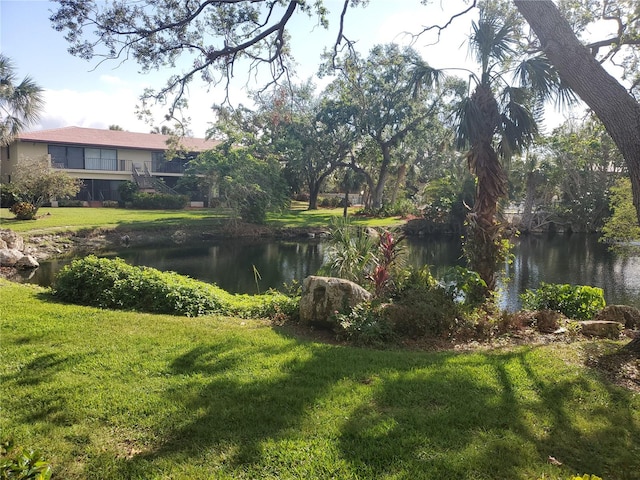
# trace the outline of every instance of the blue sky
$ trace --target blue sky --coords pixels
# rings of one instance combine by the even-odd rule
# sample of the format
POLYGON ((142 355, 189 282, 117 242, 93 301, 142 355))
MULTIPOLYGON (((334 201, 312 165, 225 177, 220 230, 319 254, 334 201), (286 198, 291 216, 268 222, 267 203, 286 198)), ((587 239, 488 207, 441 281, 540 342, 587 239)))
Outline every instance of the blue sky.
MULTIPOLYGON (((115 123, 130 131, 148 132, 152 126, 137 119, 134 112, 140 95, 145 87, 160 87, 168 76, 167 72, 144 75, 138 73, 138 66, 130 61, 124 63, 87 61, 74 57, 67 52, 68 46, 61 33, 53 30, 48 19, 56 4, 43 0, 0 0, 0 51, 13 60, 20 78, 29 75, 45 90, 46 107, 41 119, 31 130, 62 127, 71 125, 104 129, 115 123)), ((465 7, 462 0, 437 1, 426 7, 418 0, 371 0, 369 7, 350 10, 348 14, 345 33, 350 40, 356 40, 358 49, 365 55, 374 44, 391 42, 406 43, 405 31, 419 31, 422 26, 443 22, 453 12, 465 7)), ((329 32, 315 26, 316 20, 299 15, 291 25, 292 46, 295 57, 300 64, 298 73, 302 80, 315 74, 323 48, 331 46, 337 32, 339 12, 343 0, 324 0, 331 13, 329 32)), ((428 62, 436 68, 457 67, 466 64, 467 48, 463 43, 469 30, 473 16, 468 15, 459 19, 445 31, 437 45, 428 45, 435 39, 424 37, 415 46, 428 62)), ((213 121, 211 105, 222 100, 221 89, 201 84, 191 87, 189 115, 194 136, 204 137, 209 122, 213 121)), ((247 104, 246 85, 247 78, 239 72, 231 90, 231 102, 247 104)), ((155 125, 162 125, 162 110, 158 108, 155 125)))

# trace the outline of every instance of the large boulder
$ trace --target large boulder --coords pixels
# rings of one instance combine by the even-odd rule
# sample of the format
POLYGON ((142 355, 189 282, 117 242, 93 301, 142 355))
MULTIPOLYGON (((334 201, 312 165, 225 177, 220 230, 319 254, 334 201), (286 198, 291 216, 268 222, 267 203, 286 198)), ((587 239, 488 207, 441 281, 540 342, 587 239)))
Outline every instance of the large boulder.
POLYGON ((31 255, 27 254, 22 256, 15 264, 15 267, 21 269, 34 269, 39 267, 38 261, 31 255))
POLYGON ((593 320, 591 321, 584 321, 580 322, 581 326, 581 333, 586 336, 601 337, 614 339, 618 338, 623 327, 622 323, 611 321, 603 321, 593 320))
POLYGON ((4 229, 0 229, 0 239, 7 245, 2 248, 13 249, 21 251, 24 249, 24 241, 23 237, 14 232, 10 230, 4 229))
POLYGON ((343 279, 331 277, 315 276, 309 276, 304 280, 300 302, 300 319, 302 323, 325 328, 335 328, 335 312, 342 312, 358 304, 371 299, 371 294, 356 283, 343 279))
POLYGON ((5 248, 0 250, 0 266, 6 266, 13 267, 24 255, 20 250, 13 248, 5 248))
POLYGON ((629 329, 633 329, 640 328, 640 310, 634 307, 625 305, 610 305, 605 307, 595 316, 594 320, 608 321, 612 321, 620 323, 629 329))

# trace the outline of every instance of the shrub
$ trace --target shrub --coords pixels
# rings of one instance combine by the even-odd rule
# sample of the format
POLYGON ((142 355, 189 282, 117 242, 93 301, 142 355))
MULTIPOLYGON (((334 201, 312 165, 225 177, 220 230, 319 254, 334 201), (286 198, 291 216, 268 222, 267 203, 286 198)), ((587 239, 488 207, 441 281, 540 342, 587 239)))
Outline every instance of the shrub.
POLYGON ((386 205, 382 208, 378 214, 378 216, 397 216, 406 217, 410 215, 416 215, 419 213, 418 209, 414 203, 409 199, 398 200, 390 205, 386 205))
POLYGON ((139 187, 136 182, 129 181, 125 181, 118 186, 118 192, 123 203, 124 202, 133 202, 135 194, 139 192, 139 187))
POLYGON ((541 283, 537 290, 527 290, 521 296, 524 309, 537 310, 547 309, 557 311, 572 319, 581 320, 587 320, 593 318, 598 311, 605 307, 606 303, 604 297, 603 289, 597 287, 563 284, 551 284, 541 283))
POLYGON ((156 209, 160 210, 162 209, 177 210, 185 208, 188 201, 188 197, 183 195, 176 195, 157 193, 134 193, 133 196, 132 207, 140 209, 156 209))
POLYGON ((40 480, 47 480, 51 478, 52 473, 50 465, 47 463, 39 452, 32 450, 17 450, 11 441, 3 441, 0 445, 0 479, 40 480))
POLYGON ((451 293, 439 284, 431 275, 427 267, 417 270, 412 270, 399 288, 394 298, 393 308, 388 309, 387 314, 395 332, 400 335, 412 337, 430 336, 449 337, 455 332, 462 314, 451 293))
POLYGON ((0 208, 9 208, 17 202, 17 196, 14 191, 14 185, 9 183, 0 184, 0 208))
POLYGON ((110 259, 101 258, 91 255, 84 258, 75 260, 59 272, 54 285, 54 295, 61 300, 84 305, 116 309, 129 309, 148 312, 192 316, 198 316, 216 313, 244 317, 263 317, 279 315, 292 315, 297 309, 297 299, 277 292, 254 296, 244 295, 232 295, 217 286, 198 281, 174 272, 162 272, 153 268, 130 266, 120 258, 110 259))
POLYGON ((58 206, 61 207, 82 207, 84 206, 84 202, 80 200, 63 199, 58 201, 58 206))
POLYGON ((10 207, 10 212, 13 213, 18 220, 30 220, 34 219, 37 213, 38 209, 36 206, 29 202, 17 202, 10 207))
POLYGON ((342 314, 336 314, 336 318, 338 327, 337 334, 338 339, 346 340, 356 345, 365 346, 381 347, 390 342, 394 337, 393 329, 382 313, 380 306, 367 302, 363 302, 353 307, 350 312, 342 314))
POLYGON ((119 203, 116 201, 103 201, 102 206, 106 208, 117 208, 119 207, 119 203))

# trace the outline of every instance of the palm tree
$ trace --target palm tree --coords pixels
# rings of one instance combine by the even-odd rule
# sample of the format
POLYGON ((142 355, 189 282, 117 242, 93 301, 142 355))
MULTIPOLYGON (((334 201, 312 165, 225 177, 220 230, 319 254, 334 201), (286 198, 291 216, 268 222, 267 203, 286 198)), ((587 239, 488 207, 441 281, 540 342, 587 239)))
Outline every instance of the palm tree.
POLYGON ((0 56, 0 146, 6 146, 23 130, 38 119, 44 104, 41 88, 28 76, 16 85, 16 77, 13 64, 9 58, 1 54, 0 56))
POLYGON ((507 195, 507 177, 503 164, 515 153, 519 153, 533 141, 538 132, 537 120, 543 102, 555 96, 562 104, 573 99, 561 84, 558 76, 543 56, 529 58, 521 62, 514 69, 519 51, 516 34, 517 25, 511 16, 503 17, 481 8, 478 24, 474 22, 469 46, 480 66, 480 76, 470 76, 475 85, 472 94, 461 103, 457 112, 456 142, 459 149, 467 149, 466 156, 470 171, 477 177, 475 203, 467 217, 467 228, 464 245, 465 254, 470 265, 486 283, 485 297, 495 289, 498 268, 508 253, 504 241, 504 226, 497 218, 498 201, 507 195), (520 80, 520 86, 513 86, 506 77, 511 70, 520 80))

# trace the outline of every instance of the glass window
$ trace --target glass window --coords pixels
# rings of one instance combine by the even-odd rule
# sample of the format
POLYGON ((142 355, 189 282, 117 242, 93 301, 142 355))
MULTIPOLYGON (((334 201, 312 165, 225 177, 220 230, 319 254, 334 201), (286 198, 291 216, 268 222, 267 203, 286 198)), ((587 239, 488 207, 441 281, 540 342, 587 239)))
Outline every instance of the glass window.
POLYGON ((85 157, 85 168, 93 170, 108 170, 117 171, 117 151, 110 149, 86 148, 84 149, 85 157))

